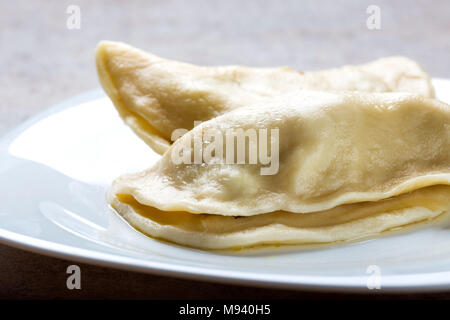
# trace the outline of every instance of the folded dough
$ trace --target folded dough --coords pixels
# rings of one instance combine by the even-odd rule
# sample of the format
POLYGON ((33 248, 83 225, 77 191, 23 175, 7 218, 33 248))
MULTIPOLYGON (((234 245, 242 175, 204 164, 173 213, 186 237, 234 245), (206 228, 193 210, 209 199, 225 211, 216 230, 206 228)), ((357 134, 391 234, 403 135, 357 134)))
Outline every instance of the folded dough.
MULTIPOLYGON (((124 175, 114 182, 109 194, 110 203, 131 225, 152 236, 195 247, 216 249, 260 244, 328 242, 356 239, 438 216, 450 209, 450 106, 439 101, 408 93, 340 93, 305 91, 265 100, 263 103, 237 109, 201 124, 179 139, 172 146, 152 168, 140 173, 124 175), (172 159, 182 146, 190 146, 189 152, 194 153, 192 140, 211 130, 222 133, 238 128, 245 129, 279 129, 279 171, 273 175, 260 175, 263 164, 226 164, 226 151, 211 164, 175 164, 172 159)), ((205 139, 201 146, 205 147, 213 141, 205 139)))
POLYGON ((193 128, 195 121, 205 121, 234 109, 259 102, 266 98, 302 89, 378 92, 402 91, 421 94, 427 97, 433 97, 433 89, 429 77, 417 63, 405 57, 389 57, 359 66, 350 66, 318 72, 297 72, 287 67, 271 68, 253 68, 238 66, 204 67, 164 59, 122 43, 104 41, 98 45, 96 53, 97 68, 101 84, 113 102, 120 115, 136 134, 158 153, 163 154, 170 146, 172 142, 171 135, 174 130, 182 128, 189 130, 193 128))

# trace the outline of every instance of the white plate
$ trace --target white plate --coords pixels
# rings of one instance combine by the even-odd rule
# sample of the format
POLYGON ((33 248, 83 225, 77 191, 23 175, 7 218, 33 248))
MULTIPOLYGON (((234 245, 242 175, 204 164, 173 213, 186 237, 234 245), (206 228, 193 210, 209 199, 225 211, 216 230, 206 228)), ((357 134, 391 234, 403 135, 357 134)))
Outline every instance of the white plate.
MULTIPOLYGON (((2 243, 38 253, 111 267, 157 274, 234 283, 244 283, 270 287, 288 287, 327 290, 368 291, 367 284, 380 279, 382 291, 416 291, 450 289, 450 225, 443 222, 414 231, 339 247, 306 250, 277 248, 268 250, 233 254, 201 251, 162 242, 146 237, 133 229, 108 207, 105 201, 105 192, 111 181, 120 174, 147 168, 159 158, 124 125, 110 102, 101 91, 97 90, 74 98, 52 108, 28 121, 0 140, 0 239, 2 243)), ((450 102, 450 80, 434 79, 438 98, 450 102)))

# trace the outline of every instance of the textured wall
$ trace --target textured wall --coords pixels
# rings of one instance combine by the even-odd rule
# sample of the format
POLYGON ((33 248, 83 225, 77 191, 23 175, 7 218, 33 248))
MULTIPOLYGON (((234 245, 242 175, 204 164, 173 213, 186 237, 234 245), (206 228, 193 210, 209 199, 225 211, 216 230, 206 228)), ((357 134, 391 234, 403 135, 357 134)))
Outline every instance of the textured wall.
POLYGON ((183 1, 98 1, 17 0, 0 2, 0 134, 45 107, 82 91, 98 87, 93 60, 93 50, 100 39, 121 40, 166 57, 204 65, 225 64, 239 64, 255 66, 288 65, 301 70, 313 70, 368 61, 383 56, 397 54, 407 55, 417 60, 435 77, 450 77, 450 1, 382 1, 378 0, 340 1, 263 1, 259 0, 247 1, 238 0, 216 1, 199 0, 183 1), (81 30, 69 30, 66 26, 66 7, 71 4, 79 5, 81 10, 81 30), (368 4, 377 4, 381 9, 381 30, 368 30, 366 26, 368 4))

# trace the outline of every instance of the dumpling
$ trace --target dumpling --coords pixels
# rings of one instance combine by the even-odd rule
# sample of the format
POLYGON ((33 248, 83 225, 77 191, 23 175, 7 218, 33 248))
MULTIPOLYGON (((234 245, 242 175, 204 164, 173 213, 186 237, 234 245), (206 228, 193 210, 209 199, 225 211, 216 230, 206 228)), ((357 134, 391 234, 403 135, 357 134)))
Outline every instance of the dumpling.
POLYGON ((303 89, 378 92, 403 91, 421 94, 427 97, 432 97, 434 93, 429 77, 416 62, 404 57, 393 57, 381 59, 361 66, 350 66, 318 72, 297 72, 287 67, 271 68, 253 68, 238 66, 204 67, 164 59, 122 43, 104 41, 98 45, 96 53, 97 68, 101 84, 127 125, 156 152, 163 154, 172 144, 172 132, 177 129, 192 129, 195 121, 205 121, 237 108, 260 102, 267 98, 303 89))
POLYGON ((255 105, 239 108, 200 124, 176 141, 155 165, 146 171, 122 176, 114 182, 109 193, 110 203, 130 224, 149 235, 182 244, 207 249, 216 249, 263 244, 286 243, 317 243, 348 240, 375 235, 388 230, 439 216, 450 209, 450 106, 439 101, 408 93, 335 93, 304 90, 270 99, 255 105))

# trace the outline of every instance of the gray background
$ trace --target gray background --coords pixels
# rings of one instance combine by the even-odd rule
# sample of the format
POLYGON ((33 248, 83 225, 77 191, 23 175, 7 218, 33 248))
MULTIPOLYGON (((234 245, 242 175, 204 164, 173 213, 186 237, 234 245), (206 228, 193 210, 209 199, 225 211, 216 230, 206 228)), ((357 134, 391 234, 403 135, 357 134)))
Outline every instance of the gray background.
MULTIPOLYGON (((47 107, 81 92, 99 87, 94 65, 93 53, 97 42, 103 39, 123 41, 165 57, 203 65, 238 64, 253 66, 269 66, 288 65, 299 70, 315 70, 349 64, 363 63, 382 56, 402 54, 417 60, 433 77, 450 77, 450 1, 443 0, 425 1, 414 0, 380 1, 243 1, 74 1, 1 0, 0 6, 0 135, 47 107), (381 30, 369 31, 366 26, 367 8, 371 4, 381 7, 381 30), (79 5, 81 10, 81 30, 70 30, 65 26, 68 15, 65 11, 69 5, 79 5)), ((365 296, 357 296, 261 289, 183 280, 118 271, 81 264, 82 274, 82 290, 68 291, 65 286, 66 276, 65 271, 70 262, 37 255, 0 245, 0 298, 213 298, 312 298, 394 298, 398 296, 375 296, 371 291, 365 296)), ((450 298, 448 293, 434 293, 425 295, 409 295, 410 298, 450 298)))

